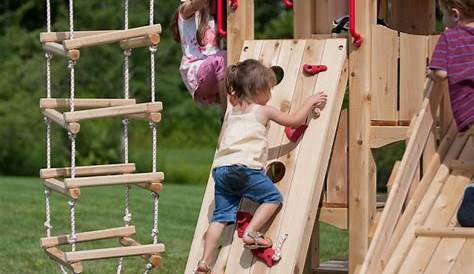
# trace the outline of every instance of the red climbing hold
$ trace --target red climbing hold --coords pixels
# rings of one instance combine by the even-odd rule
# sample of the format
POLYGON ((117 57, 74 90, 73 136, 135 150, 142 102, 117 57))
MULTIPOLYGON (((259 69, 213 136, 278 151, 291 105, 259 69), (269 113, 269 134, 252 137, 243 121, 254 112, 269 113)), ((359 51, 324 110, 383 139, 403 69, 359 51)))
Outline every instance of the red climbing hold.
POLYGON ((313 65, 305 64, 303 67, 304 72, 310 75, 314 75, 327 70, 327 66, 323 65, 313 65))
POLYGON ((307 124, 304 124, 295 129, 288 127, 285 128, 285 133, 287 137, 291 142, 296 143, 304 133, 308 126, 307 124))
POLYGON ((293 7, 293 1, 291 0, 282 0, 284 5, 287 7, 285 8, 292 9, 293 7))
POLYGON ((239 238, 242 238, 246 229, 248 226, 253 216, 251 213, 242 211, 238 211, 237 213, 236 228, 238 235, 239 238))
POLYGON ((233 10, 237 10, 239 6, 239 0, 229 0, 229 5, 233 10))
POLYGON ((252 254, 256 257, 258 258, 269 267, 271 267, 276 264, 276 261, 272 260, 274 259, 272 258, 275 253, 275 250, 269 247, 265 248, 263 248, 251 250, 252 254))

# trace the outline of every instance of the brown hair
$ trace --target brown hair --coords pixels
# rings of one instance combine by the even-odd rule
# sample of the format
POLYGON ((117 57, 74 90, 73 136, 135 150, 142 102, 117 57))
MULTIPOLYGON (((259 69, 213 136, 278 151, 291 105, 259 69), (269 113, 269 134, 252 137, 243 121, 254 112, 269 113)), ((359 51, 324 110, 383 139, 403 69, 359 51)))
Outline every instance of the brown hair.
POLYGON ((449 11, 453 8, 455 8, 459 10, 463 19, 474 19, 474 0, 439 0, 441 6, 449 11))
MULTIPOLYGON (((214 0, 208 0, 209 4, 202 8, 198 10, 200 17, 200 22, 196 34, 197 40, 200 46, 205 46, 203 41, 208 23, 211 17, 211 10, 210 10, 213 5, 214 0)), ((176 10, 171 22, 170 25, 173 39, 177 42, 181 42, 178 24, 179 15, 182 5, 180 5, 176 10)))
POLYGON ((235 96, 240 102, 253 102, 260 94, 265 93, 269 94, 271 89, 276 83, 276 79, 275 74, 272 69, 268 68, 258 61, 253 59, 249 59, 229 66, 226 72, 226 88, 228 93, 235 96))

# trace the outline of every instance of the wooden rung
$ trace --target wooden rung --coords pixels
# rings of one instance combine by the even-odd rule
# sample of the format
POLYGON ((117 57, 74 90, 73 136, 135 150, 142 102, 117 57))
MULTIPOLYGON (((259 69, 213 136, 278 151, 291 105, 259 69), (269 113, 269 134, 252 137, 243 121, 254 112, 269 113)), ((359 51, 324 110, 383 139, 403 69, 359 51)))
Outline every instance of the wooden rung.
POLYGON ((130 119, 146 120, 155 123, 159 123, 161 120, 161 113, 146 113, 142 114, 137 114, 127 115, 126 117, 130 119))
POLYGON ((60 56, 66 57, 72 60, 78 60, 80 56, 80 51, 78 50, 68 50, 64 49, 63 45, 58 43, 52 42, 47 42, 42 45, 44 50, 52 54, 60 56))
POLYGON ((156 34, 161 33, 161 24, 154 24, 156 25, 146 26, 113 32, 106 33, 93 35, 65 40, 63 42, 64 47, 68 50, 73 49, 78 49, 83 47, 87 47, 100 45, 117 42, 150 34, 156 34))
POLYGON ((47 255, 54 260, 74 273, 82 273, 83 271, 83 267, 81 263, 79 262, 71 263, 71 264, 66 262, 64 252, 59 249, 55 247, 51 247, 51 248, 44 249, 47 255))
MULTIPOLYGON (((62 43, 65 39, 66 40, 70 39, 70 32, 41 32, 40 35, 40 41, 41 43, 52 42, 62 43)), ((89 36, 94 35, 109 33, 120 31, 121 30, 99 30, 95 31, 74 31, 74 37, 76 38, 80 38, 89 36)))
POLYGON ((83 120, 94 119, 98 118, 109 117, 124 116, 134 114, 147 113, 160 112, 162 109, 162 102, 156 102, 154 103, 144 103, 131 105, 102 108, 85 110, 81 110, 72 112, 68 112, 64 113, 64 120, 67 122, 77 122, 83 120))
MULTIPOLYGON (((76 176, 83 176, 106 175, 127 173, 132 173, 136 171, 135 164, 130 163, 128 164, 116 164, 102 165, 84 166, 80 166, 76 167, 76 176)), ((71 167, 66 167, 64 168, 60 168, 40 169, 40 178, 46 179, 48 178, 67 177, 71 176, 71 167)))
POLYGON ((91 260, 96 260, 108 258, 112 258, 132 256, 151 254, 156 254, 164 252, 165 248, 164 244, 148 244, 150 245, 131 246, 127 247, 107 248, 102 249, 88 250, 69 252, 65 252, 65 258, 66 262, 75 262, 91 260))
POLYGON ((157 34, 149 34, 144 36, 130 39, 121 41, 119 46, 123 49, 130 49, 143 47, 152 46, 156 46, 160 41, 160 36, 157 34))
POLYGON ((78 199, 80 195, 80 189, 76 188, 69 188, 71 189, 66 188, 64 183, 62 181, 52 178, 48 178, 50 179, 44 179, 43 181, 43 185, 49 189, 74 199, 78 199))
MULTIPOLYGON (((95 99, 89 98, 91 99, 74 99, 74 105, 76 109, 101 108, 136 104, 136 99, 110 99, 112 98, 95 99)), ((70 99, 66 98, 41 98, 40 101, 40 108, 45 109, 69 108, 70 104, 70 99)))
POLYGON ((43 111, 43 115, 67 130, 74 134, 78 134, 80 130, 80 124, 76 122, 66 122, 63 115, 59 112, 53 109, 44 109, 43 111))
POLYGON ((164 179, 164 174, 161 172, 155 172, 153 173, 145 173, 127 174, 121 175, 99 176, 91 177, 69 178, 65 178, 65 184, 67 188, 89 187, 98 186, 102 186, 122 184, 149 183, 161 183, 164 179))
POLYGON ((138 187, 140 187, 148 190, 155 193, 160 193, 163 187, 162 183, 140 183, 138 184, 134 184, 138 187))
POLYGON ((452 170, 458 170, 463 171, 474 172, 474 161, 455 160, 452 160, 448 162, 448 167, 452 170))
POLYGON ((370 126, 370 148, 379 148, 392 143, 408 139, 408 127, 400 126, 370 126))
MULTIPOLYGON (((83 242, 121 237, 130 237, 136 233, 134 226, 128 226, 124 227, 115 228, 86 232, 76 233, 76 243, 83 242)), ((60 235, 58 236, 41 238, 41 246, 44 248, 54 247, 59 245, 70 244, 69 239, 70 235, 60 235)))
MULTIPOLYGON (((160 265, 161 261, 161 256, 156 254, 151 254, 153 255, 146 254, 148 255, 142 255, 143 258, 147 261, 152 264, 153 267, 157 267, 160 265)), ((120 239, 120 243, 124 246, 140 246, 141 244, 136 241, 132 238, 128 237, 124 237, 120 239)))
POLYGON ((453 238, 474 238, 474 228, 460 227, 438 227, 420 226, 415 227, 415 235, 418 237, 432 237, 453 238))

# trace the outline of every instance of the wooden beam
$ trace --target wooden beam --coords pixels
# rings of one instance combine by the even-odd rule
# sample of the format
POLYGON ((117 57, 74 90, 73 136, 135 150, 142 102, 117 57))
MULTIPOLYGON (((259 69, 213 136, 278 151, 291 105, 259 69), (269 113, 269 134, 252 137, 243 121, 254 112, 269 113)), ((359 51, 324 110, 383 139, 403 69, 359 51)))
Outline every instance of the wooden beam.
POLYGON ((348 208, 335 208, 321 207, 320 210, 319 221, 322 222, 329 224, 336 227, 340 229, 347 230, 348 228, 348 208))
POLYGON ((294 5, 293 10, 294 14, 293 19, 293 35, 295 39, 310 39, 313 33, 313 13, 314 1, 294 1, 294 5))
MULTIPOLYGON (((100 165, 84 166, 80 166, 76 167, 76 176, 82 176, 105 175, 126 173, 132 173, 136 171, 135 164, 130 163, 128 164, 118 164, 100 165)), ((60 168, 40 169, 40 178, 44 179, 62 177, 71 177, 71 167, 66 167, 64 168, 60 168)))
POLYGON ((370 148, 378 148, 400 141, 408 139, 407 133, 409 127, 403 126, 370 126, 370 148))
MULTIPOLYGON (((134 226, 128 226, 124 227, 115 228, 86 232, 76 233, 76 243, 97 240, 107 239, 119 237, 128 237, 134 235, 136 232, 134 226)), ((41 238, 41 246, 44 248, 56 247, 54 246, 69 244, 70 235, 68 234, 66 235, 62 235, 51 237, 47 237, 41 238)))
POLYGON ((438 227, 420 226, 415 227, 415 235, 418 237, 429 237, 450 238, 474 238, 474 229, 466 227, 438 227))
POLYGON ((42 111, 44 116, 48 118, 50 120, 56 123, 67 130, 74 134, 78 134, 80 131, 80 124, 76 122, 66 122, 62 114, 59 112, 53 109, 45 109, 42 111))
POLYGON ((80 190, 77 188, 72 188, 70 189, 66 188, 63 182, 53 178, 48 178, 50 179, 44 179, 43 181, 43 185, 49 189, 57 192, 66 196, 74 199, 78 199, 80 195, 80 190))
POLYGON ((154 112, 154 113, 135 114, 127 115, 126 117, 130 119, 144 120, 149 121, 154 123, 158 123, 161 121, 162 117, 161 113, 154 112))
POLYGON ((58 263, 65 267, 74 273, 82 273, 83 271, 83 267, 81 263, 80 262, 70 263, 66 262, 64 254, 64 252, 59 249, 55 247, 51 247, 51 248, 44 249, 45 253, 52 259, 58 263))
MULTIPOLYGON (((70 38, 70 32, 41 32, 40 35, 40 42, 43 43, 52 42, 61 43, 65 40, 71 39, 70 38)), ((76 38, 80 38, 89 36, 94 35, 109 33, 120 31, 121 30, 99 30, 95 31, 74 31, 74 37, 76 38)))
POLYGON ((245 1, 239 1, 239 7, 235 10, 228 6, 227 27, 227 59, 229 65, 234 63, 238 61, 240 56, 241 51, 245 40, 254 40, 254 0, 247 0, 245 1))
MULTIPOLYGON (((143 257, 147 262, 151 263, 154 268, 160 266, 161 262, 161 256, 156 254, 150 254, 152 255, 147 254, 146 255, 142 255, 142 259, 143 257)), ((124 237, 120 239, 120 241, 121 245, 126 246, 140 246, 141 244, 129 237, 124 237)))
POLYGON ((156 102, 154 103, 145 103, 130 105, 101 108, 96 109, 82 110, 71 112, 67 112, 63 113, 65 122, 76 122, 84 120, 94 119, 106 117, 112 117, 123 116, 133 114, 160 112, 162 109, 162 102, 156 102))
POLYGON ((396 161, 393 167, 389 178, 387 184, 387 193, 390 193, 390 191, 399 168, 401 162, 400 161, 396 161))
POLYGON ((42 45, 43 49, 48 52, 54 55, 63 56, 75 61, 79 59, 80 55, 80 51, 78 50, 68 50, 64 49, 63 45, 58 43, 52 42, 47 42, 42 45))
MULTIPOLYGON (((106 98, 102 99, 88 98, 86 99, 74 99, 74 105, 75 109, 101 108, 118 106, 131 105, 137 104, 135 99, 124 99, 106 98)), ((43 109, 70 108, 70 98, 40 98, 40 108, 43 109)))
POLYGON ((99 34, 65 40, 64 39, 63 44, 66 50, 75 49, 100 45, 107 44, 138 37, 150 34, 156 34, 161 33, 161 24, 155 24, 155 25, 139 27, 135 28, 131 28, 127 30, 122 30, 118 31, 99 34))
POLYGON ((125 247, 108 248, 91 250, 86 250, 70 252, 64 252, 66 262, 74 262, 92 260, 96 260, 110 258, 114 258, 132 256, 142 255, 149 254, 155 254, 160 253, 165 251, 165 246, 162 244, 148 244, 150 245, 145 245, 125 247))
POLYGON ((448 167, 453 170, 459 170, 463 171, 474 172, 474 161, 453 160, 452 160, 448 162, 448 167))
POLYGON ((119 46, 123 49, 129 49, 145 47, 158 45, 160 41, 160 35, 158 34, 149 34, 144 36, 130 39, 121 41, 119 46))
POLYGON ((160 193, 163 187, 162 183, 138 183, 140 184, 135 184, 136 186, 150 191, 156 193, 160 193))
POLYGON ((67 178, 64 180, 67 188, 89 187, 100 186, 112 185, 125 184, 131 184, 147 182, 150 183, 161 183, 164 179, 164 174, 161 172, 152 172, 148 173, 140 173, 119 175, 101 176, 87 177, 71 178, 67 178))
POLYGON ((348 112, 346 108, 345 110, 342 110, 339 118, 338 127, 331 157, 327 178, 326 202, 330 203, 339 203, 344 204, 347 208, 348 201, 348 112))

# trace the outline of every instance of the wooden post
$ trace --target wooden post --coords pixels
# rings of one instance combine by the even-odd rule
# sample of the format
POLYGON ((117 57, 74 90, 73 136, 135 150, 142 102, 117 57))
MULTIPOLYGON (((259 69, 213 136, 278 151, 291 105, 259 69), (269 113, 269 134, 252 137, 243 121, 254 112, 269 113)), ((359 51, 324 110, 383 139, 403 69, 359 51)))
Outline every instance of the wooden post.
POLYGON ((294 1, 294 6, 293 10, 294 14, 293 20, 294 28, 293 35, 295 39, 306 39, 311 38, 313 31, 313 19, 314 1, 294 1))
POLYGON ((376 0, 358 0, 355 5, 356 21, 356 29, 362 36, 364 40, 360 48, 355 48, 350 40, 351 48, 349 58, 350 77, 349 86, 350 91, 349 94, 350 103, 349 108, 349 273, 354 273, 357 265, 362 264, 366 253, 368 249, 368 239, 371 209, 369 207, 370 202, 376 193, 370 193, 371 188, 369 184, 373 182, 369 172, 371 159, 370 142, 370 122, 371 64, 371 30, 370 25, 376 22, 376 0))
POLYGON ((417 34, 431 34, 436 31, 435 18, 436 5, 434 0, 419 0, 415 1, 411 0, 398 0, 394 1, 391 1, 391 13, 388 17, 388 24, 393 28, 402 32, 417 34))
POLYGON ((254 39, 254 0, 248 0, 244 1, 240 1, 237 9, 235 10, 230 7, 227 7, 228 12, 227 23, 227 58, 228 64, 232 64, 238 61, 240 56, 241 51, 245 40, 250 40, 254 39))
MULTIPOLYGON (((311 22, 313 22, 312 30, 312 34, 327 34, 331 33, 333 26, 333 20, 348 14, 348 0, 315 0, 309 1, 313 5, 310 7, 306 7, 306 9, 310 9, 311 14, 312 12, 311 22)), ((305 2, 303 1, 294 1, 297 2, 305 2)), ((295 13, 295 15, 300 15, 295 13)))

